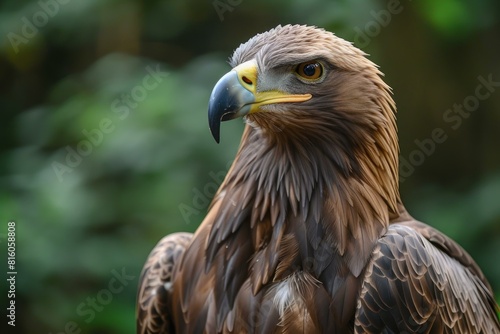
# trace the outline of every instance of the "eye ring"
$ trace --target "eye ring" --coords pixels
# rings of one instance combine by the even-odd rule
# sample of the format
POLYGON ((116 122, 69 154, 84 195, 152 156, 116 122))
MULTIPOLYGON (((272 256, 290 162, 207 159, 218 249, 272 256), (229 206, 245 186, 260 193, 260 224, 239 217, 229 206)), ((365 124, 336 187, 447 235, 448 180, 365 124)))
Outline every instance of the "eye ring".
POLYGON ((321 63, 315 60, 311 61, 310 61, 299 64, 296 68, 295 71, 301 78, 312 81, 317 80, 323 75, 323 67, 321 63))

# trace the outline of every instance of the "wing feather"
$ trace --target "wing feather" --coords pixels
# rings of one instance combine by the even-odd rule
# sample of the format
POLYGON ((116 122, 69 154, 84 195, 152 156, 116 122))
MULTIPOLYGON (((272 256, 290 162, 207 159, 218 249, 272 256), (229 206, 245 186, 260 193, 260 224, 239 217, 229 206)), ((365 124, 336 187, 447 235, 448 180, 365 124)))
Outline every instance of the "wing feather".
POLYGON ((379 241, 373 253, 372 260, 366 270, 360 297, 357 307, 355 323, 355 333, 396 333, 400 332, 419 333, 500 333, 500 326, 496 312, 496 305, 490 288, 478 267, 464 250, 450 239, 434 229, 418 221, 391 225, 386 233, 379 241))
POLYGON ((140 276, 137 300, 137 333, 144 334, 164 333, 165 334, 174 332, 168 310, 172 285, 174 265, 179 258, 184 252, 191 240, 193 234, 187 233, 175 233, 167 236, 160 240, 150 254, 140 276))

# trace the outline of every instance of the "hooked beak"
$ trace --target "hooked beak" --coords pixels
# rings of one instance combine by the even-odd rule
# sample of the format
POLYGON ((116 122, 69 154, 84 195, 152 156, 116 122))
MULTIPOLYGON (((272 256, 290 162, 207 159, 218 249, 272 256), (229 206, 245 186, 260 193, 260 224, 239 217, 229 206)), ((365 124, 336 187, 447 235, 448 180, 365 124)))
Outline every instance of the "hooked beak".
POLYGON ((220 135, 220 122, 244 116, 259 111, 261 106, 269 104, 293 102, 301 102, 309 100, 312 96, 311 94, 289 94, 276 90, 257 92, 258 72, 256 61, 252 60, 239 65, 223 76, 216 84, 210 96, 208 112, 209 127, 216 142, 219 143, 220 135))

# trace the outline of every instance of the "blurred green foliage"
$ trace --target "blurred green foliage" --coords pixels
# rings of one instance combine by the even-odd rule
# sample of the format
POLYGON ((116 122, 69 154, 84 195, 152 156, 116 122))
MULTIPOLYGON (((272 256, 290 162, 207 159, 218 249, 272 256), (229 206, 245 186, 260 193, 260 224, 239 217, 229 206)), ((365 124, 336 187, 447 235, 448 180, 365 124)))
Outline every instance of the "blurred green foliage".
POLYGON ((243 41, 280 23, 305 23, 321 26, 351 41, 364 41, 362 47, 381 68, 394 91, 399 113, 401 153, 407 160, 418 147, 414 141, 429 138, 434 128, 445 128, 447 137, 401 184, 403 197, 412 215, 444 231, 463 245, 480 264, 499 296, 500 290, 500 156, 499 152, 500 92, 494 92, 469 114, 457 130, 450 129, 442 117, 447 110, 474 93, 479 75, 500 81, 499 52, 500 6, 497 0, 395 1, 252 1, 180 1, 56 0, 24 1, 4 0, 0 5, 0 116, 0 210, 2 254, 6 254, 6 222, 17 221, 16 333, 45 333, 133 333, 135 293, 140 270, 150 250, 163 235, 176 231, 194 231, 201 220, 217 183, 233 159, 243 127, 237 121, 222 125, 222 144, 216 145, 208 131, 206 111, 208 98, 215 81, 229 69, 225 59, 243 41), (129 277, 113 292, 109 292, 114 273, 124 270, 129 277))

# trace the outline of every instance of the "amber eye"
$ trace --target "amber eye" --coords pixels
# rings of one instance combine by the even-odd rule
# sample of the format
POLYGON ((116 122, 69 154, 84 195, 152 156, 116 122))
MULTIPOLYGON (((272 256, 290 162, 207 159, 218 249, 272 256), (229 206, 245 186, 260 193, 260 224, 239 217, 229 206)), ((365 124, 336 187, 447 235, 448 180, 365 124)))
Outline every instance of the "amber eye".
POLYGON ((309 80, 315 80, 319 78, 320 78, 323 72, 323 68, 321 64, 317 61, 311 61, 303 63, 302 63, 298 65, 296 69, 296 73, 302 77, 309 80))

